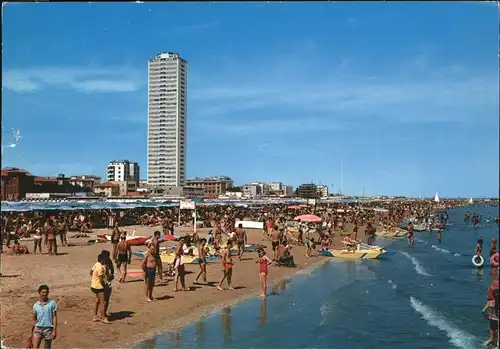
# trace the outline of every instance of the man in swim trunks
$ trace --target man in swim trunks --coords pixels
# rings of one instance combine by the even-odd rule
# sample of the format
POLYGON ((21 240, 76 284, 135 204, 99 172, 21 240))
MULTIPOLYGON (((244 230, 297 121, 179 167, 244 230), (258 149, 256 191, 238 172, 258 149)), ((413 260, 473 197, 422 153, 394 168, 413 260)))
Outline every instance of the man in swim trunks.
POLYGON ((116 264, 117 260, 117 246, 120 240, 121 233, 119 229, 119 223, 117 222, 115 222, 111 236, 111 242, 113 247, 112 256, 113 254, 113 259, 115 262, 116 264))
POLYGON ((157 259, 155 255, 155 245, 150 243, 148 247, 148 251, 145 256, 142 263, 142 269, 144 272, 145 290, 145 294, 148 301, 153 301, 153 291, 155 283, 157 263, 157 259))
POLYGON ((125 283, 125 279, 127 274, 127 265, 131 263, 131 258, 132 254, 131 247, 126 240, 126 234, 121 234, 120 241, 117 246, 117 266, 120 276, 119 283, 125 283))
POLYGON ((197 284, 200 277, 202 277, 204 283, 207 283, 206 266, 207 262, 206 261, 206 243, 207 243, 206 239, 201 239, 199 242, 198 250, 199 262, 200 270, 193 284, 197 284))
POLYGON ((45 231, 48 247, 48 253, 51 255, 57 255, 57 247, 56 234, 56 230, 54 222, 52 219, 49 219, 46 226, 45 231))
POLYGON ((231 284, 232 278, 233 267, 234 263, 232 259, 231 253, 231 249, 233 245, 231 240, 229 240, 228 239, 226 248, 224 252, 223 253, 223 275, 219 282, 219 283, 217 287, 218 290, 223 291, 222 284, 227 277, 227 282, 229 287, 229 291, 234 291, 234 289, 231 284))
POLYGON ((240 261, 242 260, 242 256, 244 251, 244 246, 246 242, 247 238, 246 232, 243 228, 243 225, 240 223, 236 229, 235 231, 235 235, 237 243, 238 253, 238 257, 240 261))
POLYGON ((158 276, 160 281, 163 281, 163 276, 162 263, 160 255, 160 238, 161 232, 159 231, 154 231, 154 236, 152 240, 152 244, 154 245, 155 249, 155 256, 157 259, 157 268, 158 276))
POLYGON ((174 292, 180 291, 179 290, 178 285, 180 280, 182 289, 186 291, 187 291, 187 289, 185 285, 185 268, 183 259, 184 249, 184 244, 183 239, 179 239, 178 241, 178 245, 175 252, 174 268, 175 270, 175 281, 174 292))

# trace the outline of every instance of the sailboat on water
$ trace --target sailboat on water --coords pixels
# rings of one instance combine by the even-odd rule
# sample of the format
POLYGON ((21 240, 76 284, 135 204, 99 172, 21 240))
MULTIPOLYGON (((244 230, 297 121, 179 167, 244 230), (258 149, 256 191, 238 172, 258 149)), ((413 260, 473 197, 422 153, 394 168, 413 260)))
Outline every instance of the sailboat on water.
POLYGON ((471 197, 468 201, 469 206, 470 205, 473 204, 473 200, 471 197))
POLYGON ((434 202, 439 203, 440 201, 440 199, 437 192, 436 193, 434 197, 434 202))

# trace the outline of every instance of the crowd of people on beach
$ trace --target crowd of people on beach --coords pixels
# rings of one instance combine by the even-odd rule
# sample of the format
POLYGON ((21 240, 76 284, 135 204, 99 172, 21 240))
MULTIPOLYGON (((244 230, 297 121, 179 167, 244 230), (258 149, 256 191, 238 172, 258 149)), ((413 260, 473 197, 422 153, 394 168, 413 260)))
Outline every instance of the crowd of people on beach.
MULTIPOLYGON (((402 222, 409 217, 423 221, 435 213, 436 205, 427 201, 389 201, 383 203, 385 209, 378 214, 373 209, 382 203, 300 205, 294 206, 280 204, 251 207, 235 206, 199 206, 196 211, 201 227, 211 229, 205 237, 200 237, 196 230, 177 238, 174 250, 175 258, 172 264, 163 265, 160 244, 164 235, 175 235, 176 227, 192 227, 191 212, 179 212, 177 208, 144 208, 115 211, 110 210, 17 212, 1 213, 1 236, 7 250, 14 254, 30 253, 29 248, 21 243, 26 239, 33 239, 33 253, 42 253, 42 248, 50 255, 58 255, 58 243, 62 246, 68 246, 67 233, 86 234, 95 229, 106 227, 112 229, 110 251, 105 249, 100 252, 90 271, 90 288, 96 299, 93 311, 93 321, 109 324, 108 309, 112 293, 112 282, 117 272, 119 283, 127 283, 127 269, 132 260, 132 249, 127 240, 127 225, 141 225, 150 227, 154 232, 141 264, 144 281, 144 295, 149 303, 155 299, 153 295, 155 284, 164 281, 165 276, 174 278, 174 292, 187 290, 185 263, 186 257, 197 255, 199 268, 193 283, 207 283, 207 252, 213 250, 222 267, 221 278, 213 282, 218 290, 223 291, 223 284, 227 282, 227 290, 233 291, 232 280, 236 258, 242 260, 247 242, 247 234, 242 225, 235 222, 247 220, 262 222, 264 236, 272 248, 272 257, 267 255, 264 246, 255 246, 260 284, 260 297, 265 298, 267 291, 267 277, 270 265, 295 267, 293 253, 300 245, 306 257, 313 256, 318 246, 324 251, 336 246, 334 237, 342 236, 355 243, 364 241, 368 244, 373 243, 378 228, 390 230, 400 227, 402 222), (294 219, 299 215, 313 214, 321 218, 318 224, 294 219), (364 226, 364 233, 359 232, 364 226)), ((46 285, 41 285, 38 290, 40 298, 33 307, 34 323, 30 339, 35 348, 44 339, 46 347, 50 347, 52 339, 57 338, 57 304, 48 298, 49 290, 46 285)), ((484 313, 489 315, 491 332, 488 341, 493 342, 499 335, 493 329, 495 322, 498 329, 498 276, 491 284, 484 313)), ((413 244, 413 226, 411 221, 406 227, 409 245, 413 244)), ((447 208, 456 206, 460 203, 448 202, 447 208)), ((442 215, 438 222, 443 225, 442 215)), ((496 250, 496 242, 492 243, 496 250)))

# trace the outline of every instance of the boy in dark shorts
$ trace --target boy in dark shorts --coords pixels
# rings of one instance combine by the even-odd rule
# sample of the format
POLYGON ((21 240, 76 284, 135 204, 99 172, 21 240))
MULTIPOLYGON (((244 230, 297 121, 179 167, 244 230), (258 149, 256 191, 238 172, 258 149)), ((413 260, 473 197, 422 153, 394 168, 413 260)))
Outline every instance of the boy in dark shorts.
POLYGON ((127 273, 127 267, 131 262, 131 258, 132 254, 131 247, 126 240, 126 234, 121 234, 120 241, 117 246, 117 266, 120 276, 119 283, 124 283, 127 273))
POLYGON ((46 285, 41 285, 38 289, 38 291, 40 298, 33 306, 33 320, 34 322, 32 330, 32 335, 30 338, 32 341, 32 346, 38 349, 43 338, 44 342, 44 348, 51 348, 52 341, 57 338, 57 306, 56 302, 49 298, 49 287, 46 285))

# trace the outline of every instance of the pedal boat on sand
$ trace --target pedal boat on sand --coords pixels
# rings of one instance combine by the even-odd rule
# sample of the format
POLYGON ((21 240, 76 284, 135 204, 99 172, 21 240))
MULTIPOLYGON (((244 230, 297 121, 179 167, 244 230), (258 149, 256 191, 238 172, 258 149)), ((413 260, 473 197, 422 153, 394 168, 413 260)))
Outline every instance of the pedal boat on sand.
MULTIPOLYGON (((144 236, 127 235, 126 239, 127 243, 131 246, 145 246, 147 241, 151 237, 145 236, 144 236)), ((97 239, 102 242, 111 242, 111 235, 107 234, 105 235, 97 235, 97 239)))
POLYGON ((341 242, 344 242, 345 248, 340 250, 338 249, 328 250, 324 250, 320 251, 320 255, 332 257, 340 258, 348 260, 355 260, 374 259, 378 259, 387 254, 387 251, 383 248, 379 246, 373 246, 362 243, 347 238, 341 242))

